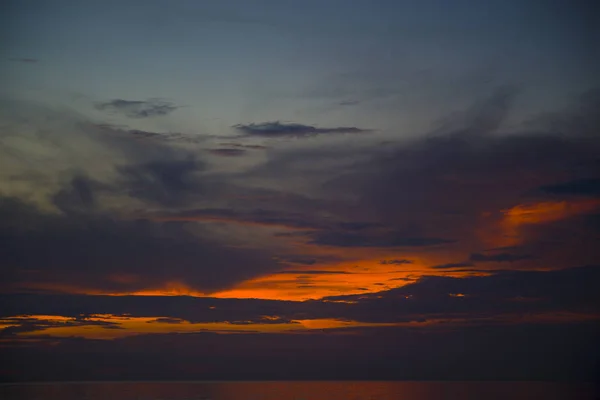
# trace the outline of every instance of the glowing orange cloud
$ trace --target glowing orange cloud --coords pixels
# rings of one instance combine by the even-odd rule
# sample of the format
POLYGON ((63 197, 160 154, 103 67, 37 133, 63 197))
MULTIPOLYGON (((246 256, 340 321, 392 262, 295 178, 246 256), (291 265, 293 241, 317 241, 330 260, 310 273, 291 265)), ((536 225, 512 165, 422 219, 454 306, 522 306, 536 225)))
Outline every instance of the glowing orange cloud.
POLYGON ((517 227, 530 224, 542 224, 562 220, 574 216, 591 212, 600 205, 600 201, 596 200, 584 200, 575 202, 560 201, 554 202, 544 202, 529 204, 520 204, 504 211, 504 225, 517 227))
POLYGON ((87 317, 83 320, 78 320, 70 317, 42 315, 28 315, 26 316, 18 316, 5 320, 0 319, 0 328, 19 326, 19 321, 37 322, 41 324, 39 329, 31 331, 18 333, 16 337, 27 338, 44 337, 48 336, 57 337, 81 337, 93 339, 113 339, 143 334, 186 333, 208 331, 229 334, 253 332, 268 333, 299 333, 317 330, 338 328, 393 326, 398 325, 393 323, 364 323, 353 321, 330 319, 299 320, 290 322, 272 323, 275 317, 263 316, 264 323, 258 322, 239 323, 221 322, 208 322, 194 323, 186 321, 166 322, 157 317, 135 317, 108 315, 94 315, 87 317), (96 322, 106 322, 112 324, 111 328, 92 324, 96 322), (41 326, 49 321, 52 325, 47 327, 41 326))
MULTIPOLYGON (((590 213, 600 207, 600 200, 580 200, 578 201, 551 201, 532 203, 518 204, 510 208, 506 209, 500 211, 500 220, 497 226, 490 226, 490 222, 484 222, 484 227, 479 229, 480 236, 484 242, 497 247, 520 245, 525 239, 521 230, 528 225, 540 225, 559 221, 579 215, 590 213)), ((488 217, 493 214, 487 212, 483 217, 488 217)))

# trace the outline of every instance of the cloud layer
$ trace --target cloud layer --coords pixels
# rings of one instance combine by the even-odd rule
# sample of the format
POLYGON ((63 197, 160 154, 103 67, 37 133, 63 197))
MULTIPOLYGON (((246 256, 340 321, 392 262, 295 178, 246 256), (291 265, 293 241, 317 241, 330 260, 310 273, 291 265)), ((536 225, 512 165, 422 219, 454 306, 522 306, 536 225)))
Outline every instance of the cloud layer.
MULTIPOLYGON (((126 345, 141 350, 160 344, 156 357, 164 360, 180 342, 206 350, 207 340, 214 355, 241 366, 227 377, 274 376, 274 371, 264 366, 255 374, 248 372, 257 354, 246 349, 250 342, 265 343, 266 358, 274 363, 282 361, 270 345, 303 353, 312 343, 329 349, 320 360, 334 369, 331 361, 357 347, 356 359, 345 358, 344 365, 367 366, 378 373, 360 375, 396 378, 491 377, 465 364, 479 360, 482 346, 506 338, 495 357, 517 349, 511 361, 524 367, 512 371, 505 362, 489 370, 511 379, 549 377, 570 373, 566 369, 544 370, 544 355, 553 345, 536 344, 537 356, 525 355, 534 345, 529 338, 545 330, 553 332, 552 340, 571 341, 569 353, 579 352, 598 329, 599 213, 597 161, 600 143, 588 128, 595 120, 586 102, 562 112, 561 125, 552 123, 558 117, 538 116, 535 131, 525 124, 505 131, 517 91, 502 88, 460 113, 454 114, 423 135, 385 142, 374 131, 360 146, 323 141, 321 135, 364 132, 357 128, 320 128, 298 124, 268 123, 236 126, 243 135, 225 139, 221 136, 164 133, 100 124, 69 112, 25 104, 10 105, 4 112, 0 164, 0 270, 6 278, 0 285, 2 337, 9 345, 4 355, 12 360, 43 359, 46 367, 57 353, 80 352, 85 345, 97 351, 79 375, 82 379, 98 372, 98 354, 116 354, 126 345), (419 373, 390 367, 393 357, 408 353, 416 364, 422 355, 461 345, 467 336, 473 341, 466 352, 440 358, 465 366, 455 374, 419 363, 419 373), (38 347, 26 354, 17 347, 34 342, 59 343, 57 352, 45 360, 38 347), (300 137, 315 136, 314 141, 276 141, 266 149, 255 137, 300 137), (406 340, 419 344, 419 350, 385 350, 406 340)), ((316 360, 307 358, 287 367, 286 376, 337 376, 308 369, 316 360)), ((17 376, 57 380, 57 375, 11 361, 17 376)), ((147 102, 115 103, 123 114, 140 118, 164 111, 141 111, 147 102)), ((223 368, 211 366, 211 377, 225 377, 223 368)), ((339 377, 353 377, 352 369, 342 369, 339 377)), ((581 355, 582 365, 590 362, 590 355, 581 355)), ((192 373, 182 366, 181 377, 192 373)), ((125 363, 140 362, 137 355, 125 363)), ((139 377, 149 377, 142 368, 139 377)))

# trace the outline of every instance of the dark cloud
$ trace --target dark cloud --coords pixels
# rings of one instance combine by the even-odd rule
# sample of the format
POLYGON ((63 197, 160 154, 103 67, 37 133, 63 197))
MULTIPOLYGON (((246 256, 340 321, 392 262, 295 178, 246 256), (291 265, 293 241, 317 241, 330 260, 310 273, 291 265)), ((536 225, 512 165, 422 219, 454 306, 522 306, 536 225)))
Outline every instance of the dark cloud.
POLYGON ((283 274, 292 274, 313 275, 319 275, 340 274, 351 274, 350 272, 342 271, 337 271, 317 270, 285 270, 278 273, 283 274))
POLYGON ((346 314, 347 318, 373 322, 380 321, 391 322, 390 318, 396 321, 414 320, 420 318, 464 318, 476 320, 504 316, 512 317, 528 313, 568 312, 592 315, 596 319, 600 314, 600 295, 596 293, 594 287, 600 278, 600 269, 597 265, 551 271, 501 271, 485 276, 472 276, 459 278, 436 276, 425 276, 410 284, 383 292, 355 295, 328 297, 323 300, 341 300, 355 302, 352 316, 346 314))
POLYGON ((458 268, 469 267, 473 266, 473 264, 464 262, 460 263, 450 263, 432 266, 430 267, 433 269, 451 269, 458 268))
POLYGON ((39 287, 54 291, 91 289, 112 292, 127 292, 151 288, 161 288, 170 282, 177 282, 200 291, 212 291, 225 288, 238 282, 269 271, 281 270, 282 266, 270 256, 261 251, 231 247, 208 236, 202 236, 185 231, 184 223, 171 222, 167 223, 119 219, 114 215, 101 212, 56 214, 45 213, 16 199, 3 199, 0 203, 0 234, 2 245, 0 249, 0 263, 3 275, 9 278, 2 285, 4 290, 16 290, 39 287))
POLYGON ((316 218, 296 212, 282 212, 265 209, 238 210, 229 208, 211 208, 207 209, 186 210, 164 213, 154 216, 162 220, 185 221, 199 221, 233 223, 279 227, 305 230, 320 229, 328 225, 316 218))
POLYGON ((40 318, 26 317, 10 317, 8 318, 0 318, 0 324, 7 324, 8 326, 0 329, 0 338, 14 336, 23 333, 27 333, 46 330, 50 328, 71 327, 99 327, 103 329, 124 329, 116 323, 108 321, 96 320, 89 320, 81 317, 65 320, 53 320, 40 318))
POLYGON ((147 138, 186 143, 200 143, 205 141, 209 137, 205 136, 195 135, 190 135, 179 133, 175 133, 155 132, 139 130, 127 130, 125 132, 135 137, 140 138, 147 138))
MULTIPOLYGON (((202 161, 203 150, 173 145, 167 140, 133 140, 137 135, 153 137, 151 132, 141 133, 77 122, 82 128, 55 146, 42 131, 35 137, 50 148, 68 148, 67 144, 82 137, 93 139, 93 146, 86 147, 85 160, 68 171, 45 176, 40 182, 60 182, 43 194, 64 215, 60 217, 24 209, 26 202, 17 198, 6 210, 3 228, 20 251, 18 266, 23 260, 30 270, 42 268, 43 274, 34 278, 36 285, 47 279, 57 282, 63 275, 68 282, 89 282, 115 290, 156 286, 169 275, 198 287, 227 287, 245 277, 255 277, 294 264, 284 253, 298 254, 299 249, 284 246, 311 244, 307 253, 324 246, 343 248, 393 248, 412 247, 411 251, 434 251, 446 244, 466 255, 479 254, 484 248, 503 246, 484 236, 488 230, 499 229, 504 210, 535 199, 524 195, 538 188, 578 181, 594 176, 599 146, 594 138, 538 132, 514 132, 510 135, 490 135, 502 128, 514 94, 509 90, 502 89, 463 114, 450 119, 431 135, 425 135, 384 146, 309 148, 268 151, 266 163, 241 175, 213 174, 208 163, 202 161), (193 250, 195 241, 203 242, 221 230, 227 230, 227 240, 220 239, 212 258, 220 260, 229 241, 238 248, 251 242, 259 254, 242 270, 243 256, 233 258, 230 282, 220 270, 213 279, 203 268, 196 268, 192 259, 200 265, 204 252, 216 239, 193 250), (59 240, 79 242, 93 254, 101 251, 90 243, 115 243, 118 255, 100 255, 110 267, 91 260, 92 278, 65 273, 62 266, 71 271, 75 264, 88 265, 83 250, 59 244, 59 240), (149 277, 130 285, 101 278, 118 272, 123 264, 125 273, 142 274, 140 263, 132 261, 134 250, 140 252, 143 263, 151 264, 149 277), (263 241, 243 238, 237 233, 252 226, 293 230, 271 235, 263 241), (158 268, 168 260, 172 248, 178 263, 171 274, 158 268), (101 153, 89 165, 104 165, 99 174, 87 168, 87 156, 101 153), (31 235, 13 236, 19 224, 32 227, 31 235), (28 240, 45 258, 25 254, 28 240), (52 255, 50 243, 65 251, 60 257, 52 255), (230 226, 211 226, 194 222, 219 222, 230 226), (44 259, 65 259, 45 265, 44 259), (285 248, 265 254, 278 245, 285 248), (261 257, 269 259, 260 267, 261 257), (54 267, 58 272, 55 278, 51 272, 54 267), (147 256, 142 249, 151 248, 147 256)), ((592 247, 597 220, 587 214, 557 222, 518 226, 523 254, 531 255, 526 264, 535 267, 597 262, 598 253, 592 247)), ((286 124, 251 125, 253 130, 287 128, 286 124)), ((313 254, 304 254, 304 265, 312 265, 313 254)), ((61 154, 61 160, 69 160, 78 154, 61 154)), ((23 273, 15 281, 22 285, 27 279, 23 273)), ((291 130, 303 130, 304 125, 292 125, 291 130)), ((35 171, 43 174, 48 163, 35 171)), ((60 129, 54 140, 62 139, 60 129)), ((35 157, 21 157, 28 162, 35 157)))
POLYGON ((380 261, 380 264, 385 265, 396 265, 413 264, 414 262, 410 260, 406 259, 394 259, 390 260, 384 260, 380 261))
MULTIPOLYGON (((598 261, 598 253, 584 249, 595 233, 588 228, 588 239, 571 237, 561 234, 557 224, 556 229, 548 230, 550 222, 524 222, 509 233, 502 222, 511 208, 521 205, 527 206, 548 200, 547 196, 539 196, 538 187, 551 188, 558 184, 577 181, 595 176, 600 142, 595 137, 575 134, 564 135, 551 132, 518 130, 508 134, 497 134, 503 127, 515 96, 515 90, 501 88, 498 92, 466 111, 445 122, 431 134, 386 146, 386 151, 376 148, 365 149, 350 163, 343 165, 321 185, 321 191, 333 197, 343 192, 345 198, 354 199, 353 207, 347 210, 347 218, 379 222, 394 231, 401 227, 402 234, 410 237, 441 238, 457 240, 456 247, 471 246, 470 253, 479 248, 500 247, 514 235, 513 241, 527 242, 522 251, 533 256, 530 263, 557 264, 556 257, 560 251, 570 253, 579 263, 593 263, 598 261), (560 245, 530 248, 532 243, 556 243, 557 237, 565 241, 560 245), (537 191, 538 197, 530 196, 537 191)), ((270 168, 284 174, 304 173, 301 160, 273 159, 270 168)), ((315 243, 357 245, 370 242, 355 236, 345 234, 315 239, 315 243)), ((313 155, 306 163, 327 165, 334 156, 326 151, 313 155)), ((557 216, 564 219, 561 230, 577 232, 582 225, 573 218, 557 216)), ((586 181, 583 185, 579 182, 578 191, 593 192, 594 181, 586 181)), ((382 241, 385 245, 393 243, 392 239, 382 241)), ((339 213, 346 211, 340 206, 339 213)))
POLYGON ((282 257, 283 260, 291 264, 306 265, 312 265, 316 264, 318 260, 315 258, 303 256, 295 256, 291 255, 293 256, 286 256, 282 257))
POLYGON ((203 163, 193 158, 178 160, 159 160, 141 164, 117 167, 124 180, 122 184, 128 192, 130 196, 165 205, 171 205, 180 204, 185 201, 187 195, 192 192, 197 193, 202 193, 203 186, 198 181, 194 179, 194 173, 201 171, 204 167, 203 163))
POLYGON ((220 143, 221 146, 232 147, 247 149, 254 150, 264 150, 270 148, 267 146, 255 144, 246 144, 231 142, 223 142, 225 143, 220 143))
POLYGON ((366 133, 371 131, 354 127, 318 128, 314 126, 291 123, 282 123, 278 121, 270 122, 234 125, 233 127, 247 135, 252 136, 275 137, 306 137, 324 134, 338 134, 361 133, 366 133))
MULTIPOLYGON (((182 296, 171 297, 157 296, 103 296, 24 294, 0 295, 2 306, 0 317, 10 318, 22 315, 53 315, 74 318, 89 315, 124 315, 131 317, 175 318, 192 322, 258 322, 266 320, 265 316, 280 322, 304 319, 335 319, 365 322, 398 323, 416 321, 430 321, 434 323, 440 319, 459 325, 483 321, 501 325, 516 320, 525 315, 557 316, 561 313, 576 319, 578 315, 593 318, 600 318, 600 295, 596 289, 600 276, 600 266, 587 266, 550 271, 498 271, 487 275, 460 277, 434 276, 423 276, 401 287, 373 293, 327 297, 321 300, 297 301, 280 301, 276 300, 199 298, 182 296)), ((300 284, 310 284, 311 271, 298 271, 300 284)), ((331 271, 317 271, 317 275, 331 271)))
POLYGON ((544 186, 540 190, 546 193, 560 195, 570 195, 593 196, 600 196, 600 179, 581 179, 567 182, 544 186))
MULTIPOLYGON (((242 175, 213 174, 199 154, 165 140, 132 140, 159 136, 87 125, 82 135, 71 135, 56 148, 86 135, 103 144, 103 155, 89 163, 106 165, 97 174, 86 168, 87 161, 40 180, 56 182, 46 193, 46 209, 32 205, 24 196, 0 199, 0 267, 3 293, 28 292, 0 296, 0 310, 7 319, 22 315, 58 315, 84 321, 86 315, 103 314, 151 318, 157 323, 194 322, 222 322, 238 325, 322 319, 411 325, 382 329, 327 329, 320 333, 300 331, 284 336, 247 333, 230 340, 216 334, 145 336, 111 341, 111 345, 73 339, 58 342, 75 352, 96 351, 73 376, 94 376, 92 370, 111 354, 127 353, 120 360, 133 370, 115 376, 130 377, 156 361, 161 372, 177 347, 182 358, 194 351, 228 365, 229 378, 262 368, 255 359, 270 360, 280 369, 292 350, 302 356, 296 362, 324 373, 337 370, 332 360, 347 357, 340 364, 378 371, 372 376, 432 377, 464 376, 447 366, 460 357, 465 377, 500 376, 520 377, 547 376, 547 354, 562 342, 565 356, 582 343, 592 343, 590 333, 574 333, 566 325, 598 320, 598 209, 551 218, 506 220, 509 210, 518 205, 548 200, 548 195, 594 194, 593 183, 580 184, 594 176, 599 146, 595 138, 535 131, 501 135, 514 93, 504 90, 445 122, 433 134, 375 147, 270 150, 265 164, 242 175), (329 271, 324 264, 351 260, 354 247, 380 261, 385 256, 376 250, 406 247, 412 252, 452 251, 451 259, 468 261, 434 266, 430 272, 445 276, 391 278, 405 285, 380 292, 296 302, 266 300, 171 297, 56 295, 67 292, 131 293, 140 290, 162 290, 173 284, 210 294, 260 276, 278 273, 299 275, 291 280, 300 288, 314 289, 329 271), (514 357, 502 376, 480 371, 482 362, 514 357), (475 275, 448 277, 472 262, 484 265, 475 275), (522 271, 487 271, 493 261, 522 271), (335 260, 311 253, 325 250, 344 254, 335 260), (238 233, 255 226, 272 229, 251 231, 251 240, 238 233), (409 354, 408 367, 397 366, 397 358, 409 354), (426 361, 443 350, 439 366, 426 361), (129 359, 128 348, 136 348, 140 358, 129 359), (315 347, 329 351, 320 360, 315 347), (587 264, 591 266, 565 269, 559 267, 587 264), (263 242, 254 233, 269 235, 263 242), (219 222, 219 226, 196 222, 219 222), (286 230, 273 235, 274 228, 286 230)), ((261 135, 291 136, 315 134, 313 126, 251 125, 261 135)), ((58 352, 45 360, 51 371, 22 368, 19 376, 42 377, 58 369, 54 363, 65 363, 62 373, 73 370, 58 352)), ((55 323, 34 320, 16 323, 10 338, 25 330, 42 334, 55 323)), ((28 353, 31 360, 45 359, 36 352, 28 353)), ((393 259, 384 262, 400 266, 405 260, 393 259)), ((2 359, 20 360, 12 352, 2 359)), ((341 376, 353 376, 350 367, 341 376)), ((289 363, 290 371, 303 371, 289 363)))
POLYGON ((53 196, 53 203, 61 210, 65 212, 72 212, 78 210, 84 211, 89 210, 95 206, 95 198, 94 191, 102 185, 84 176, 75 176, 70 181, 68 185, 53 196))
POLYGON ((209 139, 221 138, 222 136, 193 134, 186 134, 178 132, 158 132, 135 129, 129 129, 125 126, 109 124, 95 124, 95 126, 108 136, 113 136, 116 134, 141 140, 150 140, 186 144, 198 144, 206 142, 209 139))
MULTIPOLYGON (((166 221, 197 221, 235 223, 252 225, 280 227, 290 229, 305 231, 291 235, 303 239, 309 244, 342 247, 425 247, 452 243, 455 241, 444 238, 413 236, 406 230, 392 230, 379 223, 363 221, 345 222, 322 218, 315 215, 307 215, 302 213, 282 212, 277 212, 264 209, 252 210, 212 209, 200 209, 163 213, 151 217, 166 221)), ((285 233, 280 233, 276 236, 289 235, 285 233)))
POLYGON ((412 237, 408 236, 403 232, 388 232, 375 234, 371 233, 358 233, 337 231, 323 231, 319 232, 313 232, 306 234, 311 238, 308 243, 319 245, 339 247, 378 247, 382 248, 405 247, 423 247, 440 245, 452 243, 454 242, 448 239, 432 237, 412 237))
POLYGON ((184 322, 186 321, 178 318, 173 318, 163 317, 161 318, 157 318, 153 320, 149 321, 146 322, 149 323, 160 323, 179 324, 184 322))
POLYGON ((326 264, 338 262, 344 259, 337 256, 329 255, 313 255, 309 256, 305 255, 299 255, 290 254, 278 256, 278 259, 288 264, 295 265, 306 265, 306 266, 318 264, 326 264))
POLYGON ((512 262, 524 260, 529 259, 533 256, 529 255, 525 255, 507 253, 489 254, 474 253, 470 255, 469 260, 475 262, 512 262))
POLYGON ((579 379, 591 377, 597 357, 595 342, 600 329, 598 325, 600 266, 590 266, 550 271, 500 271, 490 275, 458 278, 428 276, 396 289, 379 292, 299 302, 267 300, 137 296, 91 296, 26 294, 0 295, 2 320, 15 325, 3 334, 17 341, 20 332, 56 327, 58 322, 30 317, 15 321, 18 315, 70 316, 70 323, 85 326, 89 321, 86 316, 99 314, 124 315, 128 318, 153 317, 153 323, 206 322, 226 321, 234 325, 244 325, 257 322, 274 324, 322 318, 367 322, 414 323, 411 327, 359 328, 330 329, 294 334, 245 333, 236 335, 222 335, 212 332, 159 335, 143 335, 107 341, 86 340, 74 338, 64 339, 40 336, 23 351, 17 346, 3 346, 0 350, 15 376, 3 371, 3 379, 57 379, 67 377, 71 380, 112 378, 125 379, 181 379, 192 373, 184 368, 171 376, 165 362, 170 359, 178 368, 205 360, 220 360, 224 363, 211 364, 204 377, 252 379, 314 377, 366 379, 370 377, 402 379, 510 379, 545 379, 570 376, 579 379), (78 356, 77 369, 69 368, 71 355, 78 356), (284 363, 290 352, 296 354, 292 363, 284 363), (114 358, 115 370, 105 371, 114 358), (277 375, 276 369, 264 367, 272 364, 285 375, 277 375), (560 321, 561 315, 573 318, 570 322, 560 321), (38 344, 47 340, 54 344, 48 347, 38 344), (396 363, 400 356, 410 365, 396 363), (549 364, 547 356, 551 352, 553 362, 549 364), (257 357, 266 362, 256 364, 257 357), (575 371, 565 365, 578 366, 575 371))
POLYGON ((156 99, 151 99, 143 101, 135 101, 119 99, 115 99, 110 101, 96 104, 96 108, 99 110, 122 114, 130 118, 144 118, 167 115, 178 109, 180 107, 170 102, 156 99))

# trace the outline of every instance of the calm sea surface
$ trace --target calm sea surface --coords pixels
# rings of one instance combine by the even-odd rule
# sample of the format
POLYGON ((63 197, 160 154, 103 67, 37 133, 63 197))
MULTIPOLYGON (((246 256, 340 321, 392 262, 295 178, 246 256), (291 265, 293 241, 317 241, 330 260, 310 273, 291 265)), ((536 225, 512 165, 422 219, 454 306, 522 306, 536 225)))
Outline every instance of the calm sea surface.
POLYGON ((92 400, 115 400, 128 399, 151 400, 339 400, 434 400, 445 399, 478 400, 509 399, 513 400, 526 399, 561 399, 570 400, 597 399, 594 385, 528 382, 118 382, 105 382, 103 383, 65 383, 0 385, 0 399, 7 400, 17 399, 62 400, 87 399, 92 400))

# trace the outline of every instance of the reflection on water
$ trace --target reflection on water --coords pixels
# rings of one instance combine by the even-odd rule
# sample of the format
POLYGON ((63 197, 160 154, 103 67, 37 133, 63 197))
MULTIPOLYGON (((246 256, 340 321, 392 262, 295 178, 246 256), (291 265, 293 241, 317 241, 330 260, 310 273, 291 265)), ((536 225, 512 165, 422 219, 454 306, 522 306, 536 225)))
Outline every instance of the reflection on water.
POLYGON ((122 400, 127 399, 150 400, 338 400, 435 400, 441 399, 480 400, 508 399, 579 400, 595 399, 593 385, 531 382, 120 382, 97 383, 64 383, 0 385, 0 399, 41 400, 122 400))

